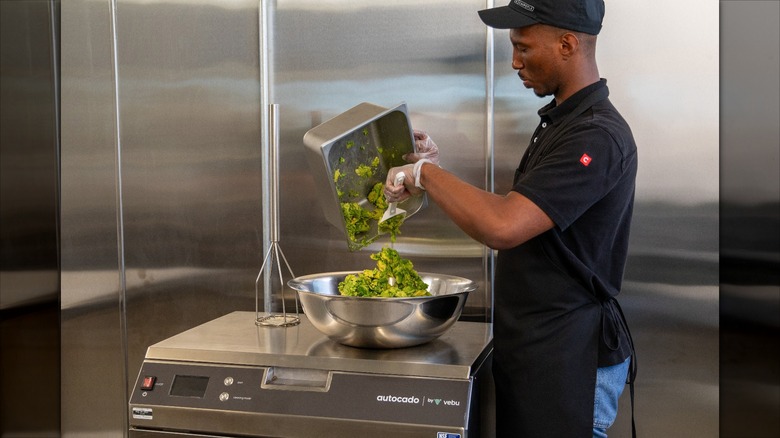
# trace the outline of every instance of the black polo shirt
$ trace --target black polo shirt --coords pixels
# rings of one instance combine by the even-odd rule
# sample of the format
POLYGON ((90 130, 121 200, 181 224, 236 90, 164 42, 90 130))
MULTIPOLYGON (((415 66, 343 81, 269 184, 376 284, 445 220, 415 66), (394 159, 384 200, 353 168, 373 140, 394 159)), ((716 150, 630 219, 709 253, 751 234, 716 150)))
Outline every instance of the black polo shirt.
MULTIPOLYGON (((548 259, 551 276, 562 270, 581 286, 583 293, 589 293, 603 303, 620 293, 626 259, 633 205, 637 164, 637 150, 630 128, 609 100, 606 80, 602 79, 578 92, 557 106, 554 100, 539 110, 540 122, 533 135, 515 175, 513 190, 529 198, 555 222, 555 228, 535 238, 539 240, 534 247, 540 249, 538 256, 548 259)), ((621 326, 616 333, 608 334, 602 343, 611 344, 610 348, 600 347, 599 366, 617 363, 630 355, 628 340, 621 326)), ((617 315, 607 316, 604 325, 622 324, 617 315)), ((544 278, 545 272, 535 265, 533 273, 527 273, 535 278, 544 278)), ((521 276, 523 267, 512 267, 521 276)))

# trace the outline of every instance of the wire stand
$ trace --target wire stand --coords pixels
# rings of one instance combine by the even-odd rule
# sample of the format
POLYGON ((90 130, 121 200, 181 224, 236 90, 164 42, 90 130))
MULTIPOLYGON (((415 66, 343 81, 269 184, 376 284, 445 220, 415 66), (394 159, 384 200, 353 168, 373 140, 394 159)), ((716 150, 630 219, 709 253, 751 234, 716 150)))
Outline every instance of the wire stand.
MULTIPOLYGON (((281 265, 283 260, 290 275, 295 278, 288 262, 279 244, 279 170, 279 162, 278 157, 279 141, 278 104, 269 105, 270 113, 270 146, 267 153, 262 154, 267 156, 266 162, 268 179, 267 184, 269 188, 268 199, 269 215, 268 219, 271 236, 269 248, 260 269, 255 282, 256 296, 256 316, 255 325, 262 326, 288 327, 300 324, 299 306, 297 292, 295 296, 295 315, 288 315, 284 297, 285 283, 283 278, 281 265), (280 292, 282 304, 282 313, 277 315, 267 311, 265 316, 260 316, 259 307, 260 294, 259 289, 260 278, 264 278, 263 273, 267 264, 272 269, 274 258, 276 259, 277 271, 280 283, 280 292)), ((270 310, 271 293, 271 273, 269 273, 264 295, 266 307, 270 310)))
POLYGON ((284 296, 284 282, 282 274, 281 263, 283 261, 293 279, 295 277, 285 256, 280 246, 277 241, 272 241, 255 282, 256 294, 256 325, 266 326, 287 327, 296 325, 300 323, 299 304, 297 294, 295 296, 295 316, 287 314, 284 296), (270 261, 269 267, 272 267, 274 258, 276 259, 277 271, 281 287, 282 314, 272 314, 260 317, 259 313, 258 305, 259 289, 259 283, 266 265, 270 261))

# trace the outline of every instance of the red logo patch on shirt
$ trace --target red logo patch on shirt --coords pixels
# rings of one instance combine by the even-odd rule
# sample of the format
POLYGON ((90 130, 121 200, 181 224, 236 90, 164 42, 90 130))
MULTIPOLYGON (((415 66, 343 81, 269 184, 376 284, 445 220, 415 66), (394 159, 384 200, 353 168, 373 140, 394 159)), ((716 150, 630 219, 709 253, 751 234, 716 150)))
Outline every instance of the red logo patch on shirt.
POLYGON ((579 161, 586 167, 591 163, 592 159, 590 156, 585 153, 586 154, 583 154, 579 161))

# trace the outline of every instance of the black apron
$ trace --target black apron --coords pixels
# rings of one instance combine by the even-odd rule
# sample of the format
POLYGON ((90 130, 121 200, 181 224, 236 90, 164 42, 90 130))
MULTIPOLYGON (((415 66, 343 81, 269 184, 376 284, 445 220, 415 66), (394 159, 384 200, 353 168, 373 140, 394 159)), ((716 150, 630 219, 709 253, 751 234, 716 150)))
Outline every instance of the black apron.
MULTIPOLYGON (((497 438, 587 438, 592 436, 596 377, 603 313, 611 310, 614 300, 598 298, 566 271, 546 241, 545 233, 515 248, 498 252, 495 283, 494 330, 494 360, 493 369, 496 386, 497 438)), ((564 133, 563 127, 598 101, 608 97, 606 88, 590 94, 563 121, 557 135, 564 133)), ((537 145, 539 156, 534 150, 534 158, 544 155, 543 150, 556 141, 557 134, 537 145)), ((525 160, 524 167, 533 168, 535 159, 525 160)))
POLYGON ((497 438, 567 438, 592 436, 594 402, 602 306, 596 298, 584 292, 582 286, 552 265, 550 259, 539 257, 544 245, 540 240, 535 239, 515 249, 500 252, 497 259, 494 331, 494 377, 496 382, 497 438), (512 267, 524 264, 524 273, 519 281, 512 267))

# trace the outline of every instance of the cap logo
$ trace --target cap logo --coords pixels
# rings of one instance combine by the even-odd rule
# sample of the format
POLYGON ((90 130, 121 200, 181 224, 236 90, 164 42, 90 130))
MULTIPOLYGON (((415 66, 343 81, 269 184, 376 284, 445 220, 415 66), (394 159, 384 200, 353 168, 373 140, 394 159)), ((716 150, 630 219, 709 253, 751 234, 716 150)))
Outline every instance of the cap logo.
POLYGON ((535 8, 535 7, 521 0, 513 0, 514 4, 515 4, 529 11, 529 12, 533 12, 535 8))
POLYGON ((585 153, 586 154, 583 154, 579 161, 586 167, 591 163, 592 159, 590 156, 585 153))

